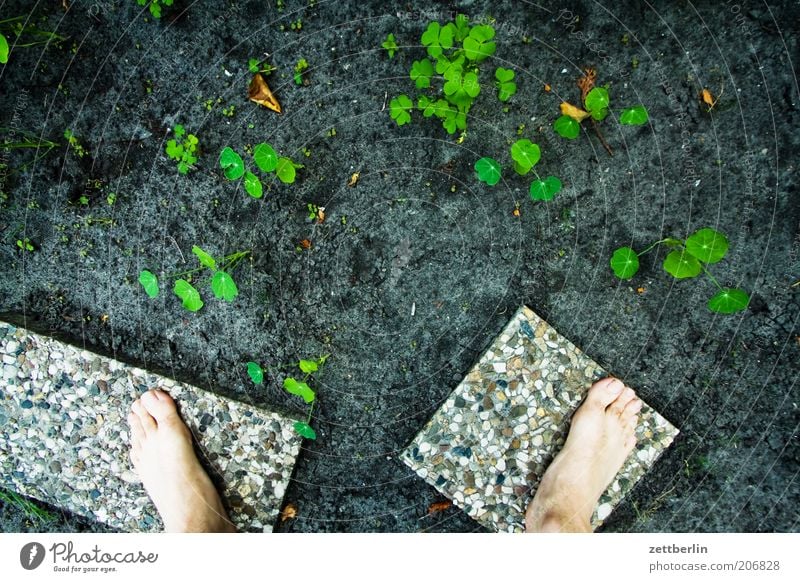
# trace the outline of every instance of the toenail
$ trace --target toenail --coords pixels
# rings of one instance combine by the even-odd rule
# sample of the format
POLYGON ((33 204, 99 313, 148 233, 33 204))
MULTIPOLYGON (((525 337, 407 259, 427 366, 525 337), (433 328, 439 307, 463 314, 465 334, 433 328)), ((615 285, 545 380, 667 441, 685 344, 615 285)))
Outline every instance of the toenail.
POLYGON ((617 393, 621 392, 624 387, 624 384, 618 379, 613 379, 609 384, 608 389, 613 393, 617 393))

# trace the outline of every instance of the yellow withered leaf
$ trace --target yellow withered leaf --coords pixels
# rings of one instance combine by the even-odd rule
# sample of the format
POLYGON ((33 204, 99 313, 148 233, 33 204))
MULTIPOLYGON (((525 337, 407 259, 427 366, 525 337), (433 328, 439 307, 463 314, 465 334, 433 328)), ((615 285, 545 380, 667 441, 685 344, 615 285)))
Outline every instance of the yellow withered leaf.
POLYGON ((567 102, 562 102, 560 105, 562 115, 565 115, 570 117, 579 123, 591 115, 589 113, 579 108, 574 106, 567 102))
POLYGON ((248 98, 252 101, 280 114, 282 111, 281 106, 269 88, 261 73, 256 73, 251 81, 248 90, 248 98))

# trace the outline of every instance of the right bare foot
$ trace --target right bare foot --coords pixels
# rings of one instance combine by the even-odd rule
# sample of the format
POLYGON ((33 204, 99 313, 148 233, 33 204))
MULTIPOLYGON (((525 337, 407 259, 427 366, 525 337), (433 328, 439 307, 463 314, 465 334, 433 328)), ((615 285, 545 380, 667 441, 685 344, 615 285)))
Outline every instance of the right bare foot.
POLYGON ((615 378, 605 378, 591 386, 585 401, 574 414, 566 443, 548 468, 526 513, 526 532, 591 532, 590 519, 600 497, 611 482, 635 446, 636 440, 634 432, 642 405, 634 391, 615 378))
POLYGON ((148 494, 156 506, 163 520, 166 532, 234 532, 235 528, 226 514, 217 491, 199 462, 193 450, 191 433, 179 416, 174 402, 170 396, 161 390, 150 390, 133 403, 128 419, 131 429, 131 458, 148 494))

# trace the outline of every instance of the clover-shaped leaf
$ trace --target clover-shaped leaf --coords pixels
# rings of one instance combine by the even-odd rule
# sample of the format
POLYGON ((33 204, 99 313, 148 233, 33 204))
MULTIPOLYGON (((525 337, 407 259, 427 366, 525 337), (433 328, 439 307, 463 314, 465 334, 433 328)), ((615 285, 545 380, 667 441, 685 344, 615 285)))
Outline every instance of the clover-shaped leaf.
POLYGON ((315 399, 315 393, 306 382, 299 382, 295 379, 291 377, 288 377, 284 380, 283 385, 284 389, 291 394, 301 397, 307 404, 313 402, 315 399))
POLYGON ((271 172, 276 169, 278 157, 276 152, 268 143, 261 143, 256 145, 253 151, 254 160, 259 169, 265 172, 271 172))
POLYGON ((648 121, 648 113, 644 106, 639 105, 623 110, 620 116, 620 123, 624 125, 642 125, 648 121))
POLYGON ((469 36, 470 29, 468 16, 464 14, 457 14, 454 23, 454 40, 457 42, 461 42, 469 36))
POLYGON ((578 135, 580 131, 579 123, 571 117, 566 115, 562 115, 555 121, 553 126, 555 131, 562 137, 569 139, 575 139, 578 135))
POLYGON ((726 237, 721 233, 710 228, 702 228, 686 239, 685 247, 687 252, 702 262, 707 263, 715 263, 721 260, 727 252, 729 246, 726 237))
POLYGON ((414 61, 410 73, 410 78, 414 81, 418 89, 422 89, 430 87, 430 79, 434 72, 433 65, 430 60, 426 58, 419 61, 414 61))
POLYGON ((471 29, 468 37, 464 39, 463 46, 467 59, 478 62, 482 61, 494 54, 497 45, 491 41, 495 34, 494 28, 488 25, 478 25, 471 29))
POLYGON ((300 421, 296 421, 293 426, 295 431, 301 436, 310 440, 316 440, 316 432, 310 425, 305 422, 300 421))
POLYGON ((677 279, 691 278, 697 276, 702 270, 701 263, 684 249, 671 251, 666 257, 663 263, 663 269, 677 279))
POLYGON ((204 304, 198 291, 193 286, 183 279, 178 279, 175 283, 173 291, 181 300, 184 308, 190 311, 195 312, 201 309, 204 304))
POLYGON ((562 183, 556 176, 549 176, 543 180, 536 180, 531 184, 529 192, 533 201, 549 201, 562 189, 562 183))
POLYGON ((527 139, 522 139, 516 141, 511 147, 511 156, 514 161, 514 168, 517 173, 521 175, 527 175, 540 159, 540 149, 538 145, 533 143, 527 139))
POLYGON ((399 95, 390 101, 390 117, 395 120, 398 126, 401 126, 411 121, 410 111, 413 107, 413 103, 407 95, 399 95))
POLYGON ((214 294, 218 299, 222 299, 228 302, 232 302, 238 294, 238 289, 234 281, 230 275, 223 271, 217 271, 213 276, 211 282, 211 287, 214 294))
POLYGON ((159 292, 158 279, 153 273, 147 270, 142 270, 138 280, 144 289, 147 295, 151 298, 157 297, 159 292))
POLYGON ((392 33, 389 33, 384 41, 381 45, 383 48, 387 50, 389 58, 393 58, 394 55, 398 48, 395 37, 392 33))
POLYGON ((483 157, 476 162, 474 168, 477 174, 479 180, 491 186, 495 185, 500 181, 501 175, 501 167, 497 161, 488 157, 483 157))
POLYGON ((731 314, 746 309, 749 303, 750 299, 749 295, 741 289, 733 288, 723 288, 708 301, 707 306, 711 311, 724 314, 731 314))
POLYGON ((192 252, 198 259, 201 264, 206 267, 213 270, 217 270, 217 265, 215 260, 212 256, 196 245, 192 246, 192 252))
POLYGON ((260 180, 256 175, 249 171, 246 171, 244 178, 244 186, 249 195, 257 199, 263 197, 263 189, 262 184, 260 180))
POLYGON ((448 106, 448 107, 444 114, 442 123, 444 127, 451 135, 455 133, 457 129, 466 129, 466 113, 462 111, 459 111, 448 106))
POLYGON ((452 23, 443 27, 437 22, 434 21, 429 24, 426 30, 421 37, 422 44, 427 47, 428 54, 435 59, 442 54, 443 50, 452 48, 455 34, 455 27, 452 23))
POLYGON ((247 372, 254 384, 258 385, 263 383, 264 374, 261 366, 257 363, 252 361, 247 363, 247 372))
POLYGON ((224 170, 225 177, 232 181, 240 178, 244 175, 245 170, 242 158, 233 150, 229 147, 225 147, 221 152, 219 160, 220 167, 224 170))
POLYGON ((495 85, 498 90, 498 98, 501 102, 505 102, 517 92, 517 85, 513 80, 515 76, 515 72, 512 70, 498 67, 495 72, 495 76, 496 80, 495 85))
POLYGON ((463 65, 465 61, 465 57, 461 54, 452 60, 449 60, 443 55, 437 59, 435 68, 437 73, 445 77, 452 71, 463 72, 463 65))
POLYGON ((632 247, 621 247, 615 250, 610 260, 610 266, 614 273, 619 279, 626 280, 631 278, 635 275, 639 268, 639 261, 638 256, 632 247))
POLYGON ((443 89, 445 94, 451 102, 461 107, 469 106, 475 97, 479 94, 480 90, 477 74, 471 71, 464 74, 456 70, 451 70, 447 75, 445 84, 443 89))

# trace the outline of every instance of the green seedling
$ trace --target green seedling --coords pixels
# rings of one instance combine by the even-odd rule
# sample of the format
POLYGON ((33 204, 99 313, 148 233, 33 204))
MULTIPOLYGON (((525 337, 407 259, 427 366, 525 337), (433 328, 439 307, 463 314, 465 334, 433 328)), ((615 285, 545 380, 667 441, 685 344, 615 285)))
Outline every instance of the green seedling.
MULTIPOLYGON (((584 120, 590 118, 595 121, 603 121, 610 112, 610 100, 608 90, 603 87, 595 87, 588 92, 584 100, 585 111, 566 103, 562 103, 562 114, 553 124, 554 130, 562 137, 566 139, 576 139, 580 131, 580 123, 584 120)), ((646 108, 640 104, 623 110, 619 113, 619 122, 623 125, 644 125, 649 119, 646 108)))
POLYGON ((298 32, 303 29, 302 28, 302 23, 301 19, 297 19, 299 20, 290 23, 290 29, 293 31, 298 32))
POLYGON ((41 507, 31 500, 21 496, 14 491, 0 489, 0 501, 21 511, 25 514, 27 518, 33 522, 42 523, 52 522, 56 519, 55 515, 49 511, 41 507))
POLYGON ((35 248, 29 238, 24 238, 16 240, 16 245, 21 251, 26 252, 34 252, 35 248))
POLYGON ((192 134, 187 134, 185 129, 181 124, 176 124, 173 130, 175 138, 167 141, 166 146, 166 153, 172 159, 178 162, 177 167, 179 173, 185 175, 192 169, 198 158, 198 138, 192 134))
MULTIPOLYGON (((194 312, 198 311, 205 305, 199 292, 191 283, 195 277, 206 273, 211 274, 208 282, 214 296, 227 302, 232 302, 238 295, 238 289, 231 275, 236 266, 245 258, 250 255, 250 251, 241 251, 226 256, 218 260, 197 246, 192 246, 192 252, 200 262, 200 267, 179 273, 168 275, 167 278, 176 278, 172 292, 182 301, 183 307, 189 311, 194 312)), ((148 297, 155 298, 159 295, 160 290, 158 277, 149 270, 142 270, 138 280, 148 297)))
POLYGON ((294 67, 294 80, 297 85, 302 85, 304 80, 305 71, 309 68, 309 64, 305 58, 301 58, 294 67))
POLYGON ((429 59, 426 58, 419 61, 414 61, 414 62, 410 71, 410 77, 415 83, 417 88, 421 89, 430 87, 430 83, 431 77, 434 73, 434 69, 433 65, 429 59))
POLYGON ((413 103, 407 95, 399 95, 391 100, 389 105, 390 113, 390 117, 395 120, 398 126, 402 126, 411 121, 411 116, 410 112, 413 107, 413 103))
POLYGON ((81 144, 78 139, 70 129, 66 129, 63 135, 68 141, 69 146, 80 158, 84 157, 88 153, 85 149, 81 144))
MULTIPOLYGON (((287 157, 279 157, 277 153, 272 146, 266 143, 260 143, 253 148, 253 158, 257 167, 264 173, 275 173, 276 177, 283 183, 290 184, 296 180, 296 170, 305 167, 301 164, 297 164, 287 157)), ((237 180, 243 177, 245 189, 253 198, 261 198, 263 194, 263 186, 261 180, 251 171, 246 168, 241 156, 229 147, 225 147, 220 154, 219 163, 226 177, 230 180, 237 180)))
POLYGON ((389 33, 384 41, 381 45, 387 52, 390 59, 393 58, 398 48, 395 37, 392 33, 389 33))
POLYGON ((149 10, 153 17, 157 19, 161 19, 162 10, 162 6, 173 6, 173 0, 141 0, 137 0, 138 5, 143 6, 147 6, 149 1, 149 10))
POLYGON ((35 151, 34 159, 20 166, 13 169, 6 165, 0 162, 0 171, 9 174, 24 171, 27 167, 46 156, 53 149, 60 146, 60 144, 52 141, 41 138, 32 132, 16 128, 0 127, 0 151, 5 150, 7 151, 20 149, 23 150, 31 149, 35 151))
POLYGON ((500 181, 502 172, 500 164, 494 159, 487 157, 483 157, 476 162, 474 168, 479 180, 491 186, 495 185, 500 181))
POLYGON ((9 38, 13 35, 14 38, 13 45, 15 49, 58 43, 67 39, 68 37, 62 36, 50 31, 42 30, 35 25, 30 23, 32 19, 27 14, 0 20, 0 27, 2 27, 6 34, 0 32, 0 64, 7 64, 10 52, 9 38))
MULTIPOLYGON (((541 153, 539 146, 526 139, 520 139, 513 143, 510 149, 511 156, 515 173, 522 176, 532 173, 537 178, 530 186, 530 195, 533 201, 550 201, 562 188, 562 182, 555 176, 548 176, 542 179, 533 167, 540 161, 541 153)), ((502 170, 500 164, 492 158, 484 157, 477 161, 475 165, 475 170, 479 180, 491 186, 497 184, 501 178, 502 170)))
MULTIPOLYGON (((316 399, 316 392, 308 383, 317 378, 314 374, 321 375, 323 367, 329 356, 325 355, 316 360, 301 359, 300 361, 290 365, 291 369, 297 367, 304 375, 301 380, 291 376, 286 376, 283 381, 283 387, 288 393, 302 398, 305 403, 310 405, 306 421, 298 421, 294 423, 294 430, 301 436, 310 440, 315 440, 317 436, 315 431, 310 424, 316 399)), ((263 385, 264 377, 264 370, 261 365, 252 361, 247 363, 247 374, 255 385, 263 385)), ((274 366, 279 369, 287 366, 274 366)))
POLYGON ((515 77, 515 72, 512 70, 498 67, 495 72, 495 76, 496 80, 495 85, 498 90, 498 99, 502 102, 508 101, 517 91, 517 85, 513 80, 515 77))
POLYGON ((710 228, 701 228, 684 240, 666 238, 653 243, 638 254, 633 248, 626 246, 616 249, 610 260, 610 266, 616 277, 622 280, 631 279, 638 271, 640 266, 639 257, 660 245, 664 245, 671 249, 665 258, 662 265, 665 271, 677 279, 695 278, 703 272, 719 291, 707 301, 708 310, 724 314, 732 314, 746 309, 750 300, 749 294, 739 288, 723 288, 708 270, 708 265, 719 262, 727 253, 729 246, 727 239, 723 234, 710 228))
POLYGON ((5 36, 0 32, 0 64, 6 64, 8 61, 9 51, 9 47, 8 42, 5 36))
POLYGON ((269 75, 278 68, 271 65, 262 60, 251 58, 248 61, 248 68, 251 73, 256 74, 260 73, 265 76, 269 75))

